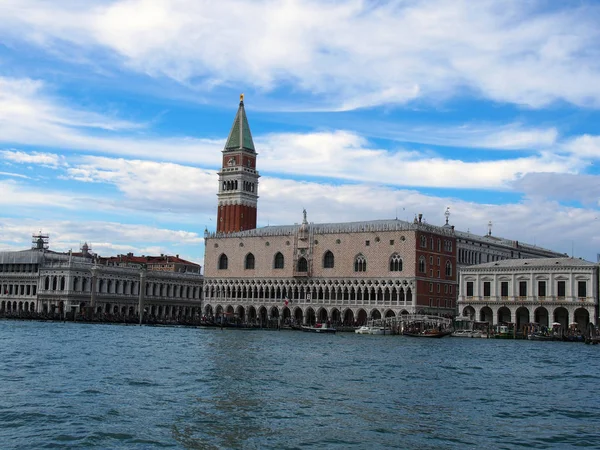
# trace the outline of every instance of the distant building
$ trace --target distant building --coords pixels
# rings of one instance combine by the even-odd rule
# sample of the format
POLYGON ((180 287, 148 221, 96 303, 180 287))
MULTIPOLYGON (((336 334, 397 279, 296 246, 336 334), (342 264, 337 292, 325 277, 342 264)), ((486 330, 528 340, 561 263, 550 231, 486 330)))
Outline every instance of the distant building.
POLYGON ((87 243, 83 245, 80 252, 59 253, 48 249, 48 235, 35 235, 33 248, 28 250, 0 252, 0 313, 7 314, 34 312, 42 313, 79 312, 92 305, 97 314, 131 316, 139 313, 140 289, 147 314, 160 318, 189 317, 200 313, 203 278, 200 274, 200 266, 181 259, 177 256, 137 257, 133 255, 103 258, 92 253, 87 243))
POLYGON ((458 292, 458 269, 484 261, 497 261, 512 258, 555 257, 564 255, 546 249, 493 236, 490 228, 486 237, 456 230, 449 223, 449 213, 447 209, 445 226, 437 226, 426 223, 420 214, 413 222, 398 220, 375 220, 347 223, 308 223, 306 210, 301 224, 255 228, 258 193, 258 173, 256 169, 256 154, 244 108, 241 102, 223 153, 222 167, 219 173, 217 224, 216 232, 205 231, 205 256, 204 313, 209 316, 227 314, 249 321, 288 320, 305 323, 328 320, 334 322, 361 323, 371 318, 392 317, 400 314, 419 313, 455 315, 458 292), (249 212, 239 205, 252 207, 251 221, 247 222, 249 212))
POLYGON ((98 258, 99 263, 109 266, 120 267, 145 266, 148 271, 175 272, 179 273, 200 274, 201 270, 201 265, 180 258, 179 255, 171 256, 162 254, 159 256, 136 256, 129 252, 128 254, 105 258, 98 258))
POLYGON ((493 325, 503 322, 516 324, 519 330, 523 324, 534 322, 546 326, 559 322, 565 329, 571 324, 576 324, 583 331, 588 323, 597 324, 599 291, 599 265, 579 259, 564 257, 554 258, 504 260, 461 268, 460 274, 460 295, 458 299, 458 311, 464 316, 468 316, 476 320, 486 321, 493 325))

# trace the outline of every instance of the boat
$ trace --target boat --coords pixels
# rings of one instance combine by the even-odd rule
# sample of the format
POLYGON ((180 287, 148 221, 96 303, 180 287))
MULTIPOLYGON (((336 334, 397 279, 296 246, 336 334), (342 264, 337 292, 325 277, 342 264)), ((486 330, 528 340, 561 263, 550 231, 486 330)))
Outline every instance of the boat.
POLYGON ((370 327, 368 326, 361 326, 360 328, 356 329, 355 330, 355 334, 370 334, 370 327))
POLYGON ((541 332, 534 332, 527 335, 527 339, 529 340, 542 341, 552 341, 556 338, 552 335, 545 334, 541 332))
POLYGON ((336 329, 332 327, 318 323, 314 325, 316 326, 302 326, 301 328, 303 332, 310 332, 324 334, 334 334, 336 333, 336 329))
POLYGON ((453 321, 453 326, 454 330, 451 335, 453 337, 478 338, 487 338, 488 336, 487 331, 489 327, 488 322, 482 321, 475 321, 469 317, 457 316, 453 321))
MULTIPOLYGON (((385 335, 386 333, 386 328, 384 327, 371 327, 369 333, 371 335, 385 335)), ((391 334, 391 330, 387 329, 387 334, 391 334)))
POLYGON ((493 337, 497 339, 513 339, 515 336, 514 324, 510 323, 511 324, 501 324, 497 325, 493 337))
POLYGON ((452 334, 452 330, 445 330, 429 329, 431 330, 417 331, 404 331, 402 334, 406 336, 414 337, 437 338, 441 338, 452 334))
POLYGON ((483 334, 481 330, 457 330, 451 333, 452 338, 453 337, 475 338, 481 338, 483 334))
POLYGON ((524 331, 528 340, 543 341, 550 341, 557 340, 558 336, 554 333, 552 328, 548 328, 537 323, 533 322, 524 326, 524 331))
POLYGON ((380 335, 391 334, 391 330, 388 328, 376 326, 362 326, 354 331, 357 334, 376 335, 380 335))

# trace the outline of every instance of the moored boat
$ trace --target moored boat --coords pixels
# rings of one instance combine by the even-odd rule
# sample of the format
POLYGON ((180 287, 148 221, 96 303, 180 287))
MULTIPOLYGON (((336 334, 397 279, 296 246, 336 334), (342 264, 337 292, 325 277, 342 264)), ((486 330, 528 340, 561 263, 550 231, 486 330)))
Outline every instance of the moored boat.
POLYGON ((452 331, 450 330, 444 330, 430 329, 432 330, 417 331, 413 332, 409 331, 404 331, 402 334, 406 336, 415 337, 436 338, 440 338, 451 335, 452 331))
POLYGON ((318 323, 314 325, 316 326, 302 326, 302 331, 306 332, 310 332, 324 334, 335 334, 337 330, 335 328, 324 325, 318 323))

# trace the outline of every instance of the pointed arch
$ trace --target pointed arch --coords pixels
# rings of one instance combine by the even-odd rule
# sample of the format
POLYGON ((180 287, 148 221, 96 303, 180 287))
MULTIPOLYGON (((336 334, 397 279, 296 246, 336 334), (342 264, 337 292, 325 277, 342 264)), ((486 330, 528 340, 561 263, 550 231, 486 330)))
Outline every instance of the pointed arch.
POLYGON ((367 261, 363 254, 359 254, 355 257, 354 266, 354 271, 357 272, 366 272, 367 265, 367 261))
POLYGON ((306 258, 302 257, 301 256, 298 260, 297 265, 297 271, 300 272, 307 272, 308 270, 308 264, 306 258))
POLYGON ((247 270, 254 270, 255 268, 255 258, 253 254, 254 253, 248 253, 245 258, 244 268, 247 270))
POLYGON ((419 261, 419 272, 422 273, 426 273, 426 260, 424 256, 420 256, 419 261))
POLYGON ((228 268, 228 259, 227 255, 223 253, 219 256, 218 265, 218 269, 221 270, 227 270, 228 268))
POLYGON ((282 253, 281 252, 277 252, 274 257, 274 269, 283 269, 284 267, 284 257, 282 253))
POLYGON ((390 258, 389 269, 392 272, 399 272, 403 270, 403 262, 401 256, 397 253, 393 253, 390 258))
POLYGON ((324 253, 323 260, 323 268, 334 268, 334 257, 333 253, 329 250, 328 250, 324 253))

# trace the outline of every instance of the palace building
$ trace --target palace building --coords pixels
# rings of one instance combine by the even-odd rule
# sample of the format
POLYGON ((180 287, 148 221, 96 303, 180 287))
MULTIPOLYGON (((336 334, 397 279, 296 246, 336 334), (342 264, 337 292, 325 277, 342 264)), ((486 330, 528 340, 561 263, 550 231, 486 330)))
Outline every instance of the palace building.
POLYGON ((81 251, 64 253, 52 251, 48 247, 48 235, 40 234, 33 237, 33 246, 29 250, 0 252, 0 314, 15 315, 31 313, 52 315, 83 312, 86 307, 91 308, 94 314, 125 318, 139 314, 139 307, 141 303, 146 314, 157 319, 166 319, 199 316, 201 308, 202 278, 199 265, 182 259, 177 256, 137 257, 131 254, 107 258, 103 258, 93 253, 87 243, 82 246, 81 251))
POLYGON ((443 227, 426 223, 420 214, 413 222, 398 220, 374 220, 346 223, 310 223, 304 210, 301 224, 256 228, 258 191, 257 155, 250 131, 242 97, 233 125, 223 152, 222 167, 219 173, 217 228, 215 232, 205 231, 203 311, 206 316, 230 315, 245 321, 266 323, 271 320, 311 323, 322 321, 349 324, 363 323, 367 320, 416 313, 455 315, 458 294, 458 268, 482 262, 519 258, 556 257, 564 255, 545 249, 493 236, 490 229, 486 237, 456 230, 449 223, 449 210, 443 227))

